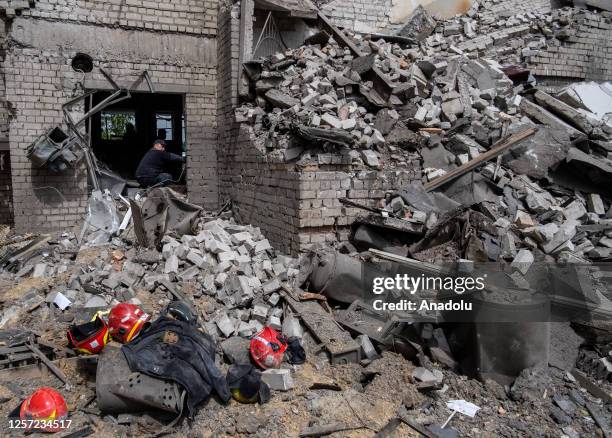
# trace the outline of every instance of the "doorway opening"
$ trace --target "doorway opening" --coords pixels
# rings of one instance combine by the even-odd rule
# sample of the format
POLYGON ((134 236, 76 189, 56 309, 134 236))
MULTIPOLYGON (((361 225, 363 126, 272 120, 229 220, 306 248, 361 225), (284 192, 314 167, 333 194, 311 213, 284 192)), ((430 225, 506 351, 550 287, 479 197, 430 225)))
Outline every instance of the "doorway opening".
MULTIPOLYGON (((126 180, 134 180, 137 167, 144 155, 152 146, 154 141, 160 138, 166 140, 166 151, 179 155, 186 153, 185 132, 185 124, 183 108, 184 96, 180 94, 158 93, 132 93, 131 97, 106 108, 92 117, 89 126, 91 131, 92 151, 101 165, 126 180)), ((185 178, 182 165, 169 162, 167 172, 172 175, 177 184, 184 184, 185 178)), ((94 106, 109 96, 111 92, 99 91, 93 95, 89 105, 94 106)))

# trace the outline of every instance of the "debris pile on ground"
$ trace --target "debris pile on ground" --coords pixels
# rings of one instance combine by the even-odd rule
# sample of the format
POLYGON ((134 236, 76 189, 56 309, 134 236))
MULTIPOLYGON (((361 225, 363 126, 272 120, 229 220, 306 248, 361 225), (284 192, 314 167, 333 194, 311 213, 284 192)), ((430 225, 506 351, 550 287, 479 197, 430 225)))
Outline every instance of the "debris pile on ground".
MULTIPOLYGON (((611 276, 592 262, 612 260, 612 124, 608 107, 610 84, 581 83, 554 90, 539 85, 525 64, 541 50, 563 43, 583 11, 568 9, 498 17, 476 2, 465 16, 437 22, 420 6, 396 36, 354 35, 349 43, 341 34, 316 33, 300 47, 244 64, 251 100, 235 110, 236 121, 252 126, 256 145, 271 161, 309 165, 347 165, 351 168, 396 169, 420 159, 425 178, 372 201, 376 208, 342 198, 342 203, 371 213, 354 224, 350 241, 293 258, 276 251, 257 226, 237 224, 227 212, 208 214, 168 188, 157 188, 117 202, 109 191, 93 191, 81 234, 6 236, 0 244, 0 284, 2 308, 0 319, 0 394, 6 415, 39 386, 41 362, 57 379, 52 386, 63 391, 81 436, 157 433, 278 436, 353 436, 421 433, 426 436, 502 436, 540 431, 543 435, 592 436, 609 430, 611 407, 610 327, 601 321, 554 323, 537 319, 535 328, 521 321, 483 324, 470 320, 446 324, 441 311, 418 315, 373 310, 369 274, 407 270, 425 277, 447 274, 447 260, 462 274, 471 273, 477 264, 490 262, 513 282, 497 305, 520 302, 519 290, 537 294, 535 265, 553 266, 556 293, 575 289, 596 317, 612 315, 611 276), (103 331, 114 320, 134 317, 134 331, 103 331), (159 410, 145 415, 134 400, 159 410), (136 314, 115 319, 119 308, 136 314), (184 414, 194 422, 174 423, 184 414), (108 338, 125 344, 118 350, 108 338), (243 402, 262 405, 246 410, 243 402)), ((420 292, 436 301, 443 293, 436 288, 420 292)))
MULTIPOLYGON (((235 334, 248 338, 267 325, 280 330, 282 322, 282 310, 279 306, 281 285, 298 275, 297 260, 276 253, 257 228, 238 224, 221 219, 199 224, 199 231, 194 235, 186 234, 176 239, 167 234, 162 240, 161 254, 154 250, 139 251, 134 247, 126 251, 120 239, 114 239, 114 247, 104 248, 94 260, 72 260, 77 248, 75 236, 66 234, 47 251, 37 255, 13 273, 3 272, 4 279, 17 281, 26 278, 43 283, 52 278, 66 277, 68 289, 62 284, 52 285, 46 296, 32 295, 31 300, 52 303, 60 299, 73 307, 95 308, 108 306, 118 302, 143 303, 138 297, 145 291, 154 292, 159 286, 171 294, 176 293, 174 288, 178 281, 190 292, 190 298, 210 297, 220 310, 212 315, 206 326, 208 333, 214 336, 228 337, 235 334)), ((8 324, 8 316, 14 314, 9 308, 0 324, 0 329, 8 324)), ((158 305, 168 304, 163 299, 158 305)), ((15 312, 22 306, 16 305, 15 312)))
POLYGON ((383 169, 405 166, 415 154, 421 159, 426 192, 437 190, 437 202, 424 192, 416 204, 410 188, 403 189, 404 198, 394 197, 386 201, 401 218, 404 203, 409 217, 421 217, 429 230, 434 229, 442 213, 462 204, 483 213, 489 229, 480 235, 480 245, 488 261, 506 260, 517 263, 534 259, 580 262, 609 259, 612 250, 612 207, 601 184, 612 180, 612 124, 604 111, 591 104, 598 97, 607 98, 606 85, 585 90, 569 86, 556 95, 539 88, 523 64, 508 64, 467 54, 453 45, 467 42, 476 31, 488 34, 493 27, 522 26, 528 34, 521 38, 516 35, 509 46, 519 58, 511 59, 494 52, 486 52, 506 61, 521 62, 528 54, 522 48, 536 49, 558 38, 541 23, 556 29, 570 24, 572 14, 584 14, 583 10, 568 8, 545 15, 526 14, 491 23, 490 15, 476 3, 466 16, 439 23, 420 46, 355 35, 361 55, 327 37, 310 38, 305 45, 244 66, 251 81, 251 95, 255 104, 245 104, 236 110, 236 120, 252 124, 256 138, 269 156, 303 165, 314 164, 342 164, 383 169), (513 135, 521 137, 504 149, 500 146, 513 135), (590 96, 591 107, 582 103, 590 96))

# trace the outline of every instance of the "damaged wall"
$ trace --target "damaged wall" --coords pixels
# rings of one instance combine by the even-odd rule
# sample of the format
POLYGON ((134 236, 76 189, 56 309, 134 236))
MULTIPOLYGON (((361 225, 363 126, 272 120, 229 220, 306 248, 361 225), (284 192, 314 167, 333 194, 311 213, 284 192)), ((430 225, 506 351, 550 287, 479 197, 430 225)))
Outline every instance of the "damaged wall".
POLYGON ((345 241, 349 238, 350 226, 359 215, 368 214, 362 209, 345 207, 339 200, 345 197, 357 203, 371 207, 376 207, 379 200, 383 198, 386 191, 393 191, 415 180, 421 180, 420 166, 418 162, 414 164, 414 169, 397 171, 385 171, 353 170, 348 166, 338 166, 338 171, 328 170, 315 170, 300 172, 300 179, 298 199, 299 203, 298 224, 300 249, 305 249, 322 242, 345 241))
POLYGON ((528 61, 533 74, 537 77, 548 79, 560 78, 568 81, 591 80, 600 82, 612 80, 612 59, 610 55, 612 51, 612 13, 606 12, 597 13, 586 11, 582 11, 573 17, 573 21, 565 35, 561 35, 562 40, 558 46, 551 46, 534 54, 528 61))
POLYGON ((273 246, 285 252, 294 254, 320 242, 348 239, 350 225, 358 214, 362 214, 363 210, 342 206, 340 198, 347 198, 372 207, 383 197, 385 191, 395 189, 412 180, 421 179, 420 163, 413 163, 413 168, 402 171, 390 171, 360 170, 349 165, 340 164, 340 157, 333 154, 318 154, 319 164, 300 167, 269 156, 252 127, 235 122, 234 109, 239 105, 238 88, 240 27, 240 6, 236 5, 231 9, 222 9, 219 18, 219 37, 218 44, 219 76, 232 80, 218 82, 220 200, 232 199, 234 212, 240 221, 260 227, 273 246))
POLYGON ((157 92, 184 93, 188 154, 187 184, 190 199, 209 208, 217 208, 218 198, 215 139, 216 57, 216 1, 154 2, 127 0, 64 1, 44 0, 7 23, 11 44, 2 67, 5 75, 7 101, 14 107, 15 114, 10 123, 10 139, 14 210, 18 230, 51 230, 74 226, 82 221, 88 193, 84 167, 61 174, 53 174, 46 170, 33 169, 25 154, 26 147, 37 137, 53 126, 62 123, 61 105, 70 98, 83 92, 81 83, 92 89, 107 89, 108 85, 96 68, 103 67, 122 85, 129 85, 145 68, 150 73, 157 92), (83 76, 74 72, 69 65, 76 52, 86 53, 94 58, 94 71, 83 76))
MULTIPOLYGON (((3 71, 0 67, 0 224, 4 224, 13 225, 12 187, 10 157, 8 140, 9 122, 9 107, 6 100, 6 90, 3 71)), ((0 25, 0 62, 4 59, 4 55, 6 51, 6 34, 4 25, 0 25)))
POLYGON ((12 193, 12 184, 11 173, 10 154, 8 151, 0 151, 0 224, 4 224, 13 225, 12 193))
POLYGON ((418 6, 423 6, 433 15, 438 17, 447 18, 466 12, 474 2, 473 0, 355 0, 351 1, 341 0, 334 0, 322 7, 322 11, 338 26, 358 32, 382 32, 395 33, 402 27, 406 20, 418 6))
POLYGON ((228 79, 218 82, 219 180, 221 201, 232 200, 235 213, 242 222, 259 226, 274 246, 287 253, 297 249, 297 200, 298 176, 296 172, 290 172, 281 166, 275 168, 266 161, 264 156, 257 149, 249 131, 246 127, 242 127, 234 121, 234 109, 238 104, 238 87, 240 36, 240 5, 234 5, 231 9, 222 7, 219 16, 219 37, 218 41, 219 77, 228 79))

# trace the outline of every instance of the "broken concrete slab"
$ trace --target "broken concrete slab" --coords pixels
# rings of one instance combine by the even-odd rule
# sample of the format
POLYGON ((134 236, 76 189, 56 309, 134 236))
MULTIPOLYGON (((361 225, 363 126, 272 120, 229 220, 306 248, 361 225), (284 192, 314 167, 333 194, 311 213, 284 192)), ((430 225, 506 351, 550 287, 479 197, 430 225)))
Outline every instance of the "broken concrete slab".
POLYGON ((426 383, 442 383, 444 378, 442 372, 438 370, 431 371, 423 367, 416 367, 412 372, 413 378, 421 382, 426 383))
POLYGON ((524 276, 528 272, 530 268, 534 261, 534 257, 532 252, 528 250, 523 249, 519 250, 511 264, 511 269, 521 272, 524 276))
POLYGON ((586 215, 587 211, 583 203, 579 200, 575 200, 563 209, 563 213, 564 217, 568 220, 576 220, 581 218, 586 215))
POLYGON ((594 127, 587 117, 574 108, 542 91, 537 91, 534 96, 534 97, 538 103, 544 106, 559 117, 583 132, 588 135, 593 131, 594 127))
POLYGON ((512 149, 504 158, 504 163, 512 170, 518 174, 525 175, 537 179, 541 179, 546 178, 550 169, 554 168, 566 158, 571 143, 569 138, 565 132, 549 128, 541 128, 530 138, 525 140, 518 146, 512 149))
POLYGON ((561 251, 563 245, 570 241, 576 234, 577 231, 576 228, 580 223, 576 220, 572 219, 565 222, 560 226, 558 231, 550 241, 542 245, 543 251, 548 254, 554 254, 561 251))
POLYGON ((275 88, 269 90, 265 93, 265 97, 273 106, 286 109, 300 104, 299 100, 288 95, 282 92, 275 88))
POLYGON ((605 215, 606 211, 604 206, 603 201, 600 195, 595 193, 588 194, 587 202, 588 206, 588 211, 596 214, 599 216, 605 215))

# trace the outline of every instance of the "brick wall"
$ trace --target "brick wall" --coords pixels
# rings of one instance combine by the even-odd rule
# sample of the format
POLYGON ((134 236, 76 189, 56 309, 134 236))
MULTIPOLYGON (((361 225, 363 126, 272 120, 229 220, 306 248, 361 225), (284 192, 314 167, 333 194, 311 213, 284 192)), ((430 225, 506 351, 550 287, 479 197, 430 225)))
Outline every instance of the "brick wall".
POLYGON ((211 209, 218 207, 218 184, 216 146, 216 93, 217 85, 216 44, 217 1, 173 1, 155 2, 127 0, 39 0, 33 8, 22 10, 21 15, 10 20, 7 27, 15 44, 11 46, 2 65, 5 80, 6 98, 15 113, 10 123, 10 141, 14 213, 17 231, 50 231, 78 226, 82 223, 88 196, 85 166, 57 175, 42 169, 33 169, 25 154, 26 147, 37 137, 53 126, 62 124, 61 104, 82 92, 82 88, 107 88, 107 84, 97 68, 102 66, 122 85, 128 85, 145 69, 149 71, 157 92, 183 93, 188 151, 187 183, 190 200, 211 209), (79 51, 94 57, 95 71, 84 76, 73 71, 70 66, 71 59, 79 51))
POLYGON ((49 128, 62 123, 61 103, 71 97, 68 91, 57 87, 66 75, 70 75, 69 67, 62 63, 62 59, 48 56, 41 59, 41 54, 34 49, 23 49, 8 53, 3 65, 6 79, 6 96, 15 109, 15 117, 11 118, 9 135, 13 196, 13 207, 17 232, 32 231, 45 231, 71 227, 81 222, 86 202, 86 177, 84 165, 63 174, 54 174, 44 169, 34 169, 25 155, 25 148, 49 128))
POLYGON ((347 240, 351 223, 362 210, 344 207, 339 200, 347 197, 372 206, 383 197, 386 190, 396 189, 409 180, 422 177, 418 171, 364 171, 344 165, 327 164, 299 170, 292 163, 282 163, 268 157, 256 139, 251 126, 237 124, 234 120, 234 109, 239 103, 238 88, 239 60, 239 4, 230 9, 222 8, 219 15, 218 54, 219 64, 218 75, 226 80, 218 82, 218 113, 220 200, 232 200, 235 215, 240 221, 258 226, 275 247, 283 252, 295 254, 319 242, 328 241, 347 240))
POLYGON ((381 31, 390 27, 389 16, 393 2, 392 0, 335 0, 330 2, 321 8, 322 12, 328 16, 336 25, 341 27, 359 32, 372 32, 381 31))
POLYGON ((546 49, 541 50, 535 55, 528 58, 528 63, 534 75, 545 79, 549 77, 565 78, 569 81, 580 80, 607 81, 612 80, 612 14, 604 12, 598 14, 585 11, 581 11, 573 16, 573 34, 565 41, 560 42, 558 46, 551 45, 546 49))
MULTIPOLYGON (((6 89, 4 79, 4 72, 0 67, 0 142, 8 140, 9 118, 9 108, 6 99, 6 89)), ((6 31, 4 23, 0 23, 0 63, 4 58, 7 47, 6 31)))
POLYGON ((226 79, 218 81, 218 148, 220 201, 231 200, 236 217, 243 223, 249 223, 260 227, 265 235, 277 249, 287 253, 296 252, 298 248, 297 235, 297 196, 299 184, 299 174, 283 165, 268 163, 264 154, 258 150, 249 128, 235 123, 233 110, 238 104, 238 91, 240 22, 239 15, 240 7, 238 3, 231 8, 221 8, 219 13, 218 56, 218 76, 226 79))
POLYGON ((317 170, 300 173, 299 184, 298 205, 299 249, 304 250, 315 244, 328 241, 347 240, 349 236, 350 226, 359 215, 368 214, 364 210, 345 206, 339 200, 343 198, 347 198, 361 204, 376 208, 378 202, 383 198, 386 191, 398 189, 411 181, 421 179, 420 166, 416 161, 412 169, 395 171, 380 171, 347 169, 346 166, 338 166, 338 170, 317 170))
POLYGON ((552 8, 552 0, 488 0, 479 3, 482 5, 482 16, 491 18, 492 20, 504 17, 520 14, 545 14, 551 12, 552 8))
POLYGON ((59 19, 64 21, 85 22, 98 25, 119 26, 130 28, 155 30, 203 35, 216 35, 217 26, 217 20, 216 16, 218 7, 216 0, 168 0, 164 1, 142 0, 38 0, 34 8, 26 9, 21 12, 22 16, 49 19, 59 19))
POLYGON ((8 151, 0 151, 0 224, 4 224, 13 225, 12 192, 11 167, 10 164, 10 155, 8 151))
MULTIPOLYGON (((214 210, 219 207, 219 192, 217 149, 216 114, 216 94, 208 94, 188 93, 185 97, 185 106, 188 159, 187 164, 187 184, 189 200, 203 206, 207 209, 214 210)), ((210 71, 202 75, 212 78, 216 77, 216 72, 210 71)), ((181 75, 178 71, 176 74, 186 77, 184 70, 181 75)))
MULTIPOLYGON (((402 28, 407 20, 420 4, 436 17, 449 18, 467 11, 475 0, 333 0, 321 7, 322 12, 328 16, 335 25, 354 31, 367 33, 376 32, 394 34, 402 28)), ((534 0, 537 4, 547 0, 534 0)), ((524 3, 530 0, 519 0, 524 3)))

